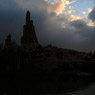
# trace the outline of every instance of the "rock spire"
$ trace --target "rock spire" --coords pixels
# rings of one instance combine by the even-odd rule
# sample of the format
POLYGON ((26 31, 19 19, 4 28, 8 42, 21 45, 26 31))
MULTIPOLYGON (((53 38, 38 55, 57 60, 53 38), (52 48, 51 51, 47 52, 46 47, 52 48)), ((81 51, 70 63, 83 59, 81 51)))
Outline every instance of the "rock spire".
POLYGON ((30 13, 31 12, 27 11, 26 16, 26 25, 23 26, 23 36, 21 38, 21 45, 29 45, 38 44, 38 42, 35 32, 35 28, 33 24, 33 19, 32 21, 30 17, 30 13))
POLYGON ((5 46, 10 46, 12 42, 11 39, 11 34, 9 34, 6 39, 5 42, 5 46))

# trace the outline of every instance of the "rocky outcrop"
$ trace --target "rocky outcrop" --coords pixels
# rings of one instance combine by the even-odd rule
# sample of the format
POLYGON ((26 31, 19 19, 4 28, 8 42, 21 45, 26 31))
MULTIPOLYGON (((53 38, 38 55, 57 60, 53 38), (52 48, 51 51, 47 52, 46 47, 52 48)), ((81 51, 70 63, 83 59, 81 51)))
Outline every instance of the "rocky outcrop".
POLYGON ((21 45, 27 45, 25 46, 30 45, 38 44, 38 40, 35 33, 35 28, 33 24, 33 19, 32 21, 30 17, 30 13, 31 12, 27 11, 26 16, 26 25, 23 26, 23 36, 21 38, 21 45))
POLYGON ((12 42, 11 39, 11 34, 9 34, 6 39, 5 42, 5 46, 10 46, 12 42))

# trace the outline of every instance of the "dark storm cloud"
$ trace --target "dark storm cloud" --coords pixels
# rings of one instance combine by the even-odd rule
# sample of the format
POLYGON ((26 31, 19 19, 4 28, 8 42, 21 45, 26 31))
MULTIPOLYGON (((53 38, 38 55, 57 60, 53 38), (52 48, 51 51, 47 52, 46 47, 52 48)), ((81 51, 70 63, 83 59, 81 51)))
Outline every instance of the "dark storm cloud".
MULTIPOLYGON (((48 44, 50 43, 59 47, 69 48, 81 50, 92 50, 90 49, 94 50, 95 48, 95 40, 94 42, 95 38, 94 36, 95 34, 95 27, 92 27, 88 26, 86 22, 82 20, 78 20, 70 22, 67 20, 65 16, 64 16, 60 18, 56 18, 55 16, 50 16, 52 15, 47 14, 47 16, 43 17, 42 15, 41 20, 39 19, 38 20, 40 23, 42 19, 42 23, 39 24, 39 29, 37 28, 39 31, 36 32, 39 34, 38 38, 39 36, 40 43, 46 45, 48 42, 48 44), (60 26, 62 22, 68 23, 67 26, 67 28, 63 28, 60 26)), ((41 17, 37 17, 39 18, 41 17)))
POLYGON ((89 17, 94 23, 95 21, 95 6, 91 12, 90 11, 89 17))
POLYGON ((72 21, 72 22, 68 20, 68 17, 63 14, 60 16, 56 16, 56 12, 55 14, 54 12, 48 13, 47 9, 49 5, 45 2, 42 0, 28 0, 26 4, 25 2, 27 1, 21 0, 17 0, 18 1, 17 3, 16 0, 8 0, 10 1, 2 0, 0 2, 0 42, 4 42, 5 37, 6 39, 7 34, 11 33, 12 34, 12 38, 18 43, 20 43, 20 37, 22 36, 23 30, 23 25, 25 22, 25 11, 29 9, 31 13, 31 17, 34 21, 34 23, 36 31, 37 36, 40 43, 41 44, 43 45, 52 44, 59 47, 69 48, 79 50, 94 50, 95 48, 95 36, 94 38, 95 32, 95 27, 92 27, 88 26, 86 22, 82 20, 80 20, 72 21), (5 4, 5 1, 7 2, 5 4), (22 2, 20 2, 20 1, 24 1, 22 2), (62 26, 63 23, 63 28, 62 26), (65 23, 65 27, 64 25, 65 23))
POLYGON ((0 0, 0 11, 2 11, 4 13, 9 11, 9 12, 12 11, 13 12, 13 11, 16 11, 19 10, 19 6, 14 2, 14 0, 0 0), (6 11, 4 12, 4 11, 6 11))
POLYGON ((86 26, 86 22, 85 22, 82 20, 77 20, 72 22, 71 21, 71 26, 73 26, 80 29, 81 28, 85 27, 86 26))
POLYGON ((4 0, 0 0, 0 42, 3 42, 4 44, 4 41, 8 34, 11 33, 12 35, 12 39, 13 39, 19 42, 19 43, 21 43, 17 40, 20 39, 21 33, 22 26, 21 28, 22 23, 24 23, 23 18, 24 20, 24 15, 25 15, 22 9, 12 0, 7 0, 9 1, 4 0))
POLYGON ((77 38, 79 37, 79 39, 77 39, 78 41, 76 41, 77 42, 76 44, 78 49, 79 48, 79 49, 90 50, 91 48, 93 50, 95 49, 95 27, 90 27, 90 26, 86 25, 86 23, 80 20, 72 22, 71 25, 73 25, 73 27, 77 28, 75 29, 75 33, 76 33, 74 36, 76 36, 76 34, 79 36, 77 38), (77 27, 78 25, 79 27, 77 27), (78 42, 79 41, 79 42, 78 42))

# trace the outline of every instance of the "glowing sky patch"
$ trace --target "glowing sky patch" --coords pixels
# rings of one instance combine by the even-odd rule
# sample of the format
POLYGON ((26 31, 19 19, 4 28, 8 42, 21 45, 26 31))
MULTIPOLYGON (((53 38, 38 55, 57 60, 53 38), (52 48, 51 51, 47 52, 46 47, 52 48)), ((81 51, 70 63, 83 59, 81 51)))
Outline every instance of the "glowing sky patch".
MULTIPOLYGON (((68 10, 69 9, 69 11, 67 12, 76 11, 78 13, 78 16, 80 16, 80 17, 87 17, 87 14, 90 13, 94 6, 94 4, 93 5, 91 0, 76 0, 76 1, 75 0, 47 0, 48 2, 53 3, 55 4, 55 2, 60 2, 60 3, 63 3, 63 9, 66 8, 68 10), (65 4, 65 7, 64 7, 64 4, 65 4), (73 10, 70 10, 73 9, 73 10)), ((62 8, 59 9, 60 11, 62 11, 62 8)), ((57 9, 58 10, 58 9, 57 9)), ((64 11, 64 10, 63 10, 64 11)), ((59 13, 60 13, 60 12, 59 13)))
POLYGON ((67 15, 69 20, 71 21, 78 20, 82 20, 86 21, 88 26, 94 26, 95 24, 90 20, 88 18, 89 13, 91 12, 94 5, 93 6, 92 2, 85 0, 44 0, 50 4, 50 8, 49 6, 48 11, 48 12, 52 13, 50 12, 55 12, 57 16, 62 14, 67 15))

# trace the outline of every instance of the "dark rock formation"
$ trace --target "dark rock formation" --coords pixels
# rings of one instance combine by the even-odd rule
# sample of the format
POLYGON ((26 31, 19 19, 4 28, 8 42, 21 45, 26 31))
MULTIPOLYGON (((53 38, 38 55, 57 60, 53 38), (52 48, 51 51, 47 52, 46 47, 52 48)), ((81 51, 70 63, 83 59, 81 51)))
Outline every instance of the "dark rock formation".
POLYGON ((25 46, 30 45, 38 44, 38 42, 35 32, 35 28, 33 24, 33 20, 30 20, 30 13, 31 12, 27 11, 26 16, 26 25, 23 26, 23 35, 21 39, 21 45, 27 45, 25 46))
POLYGON ((11 39, 11 34, 9 34, 6 39, 5 42, 5 46, 10 46, 12 42, 11 39))

